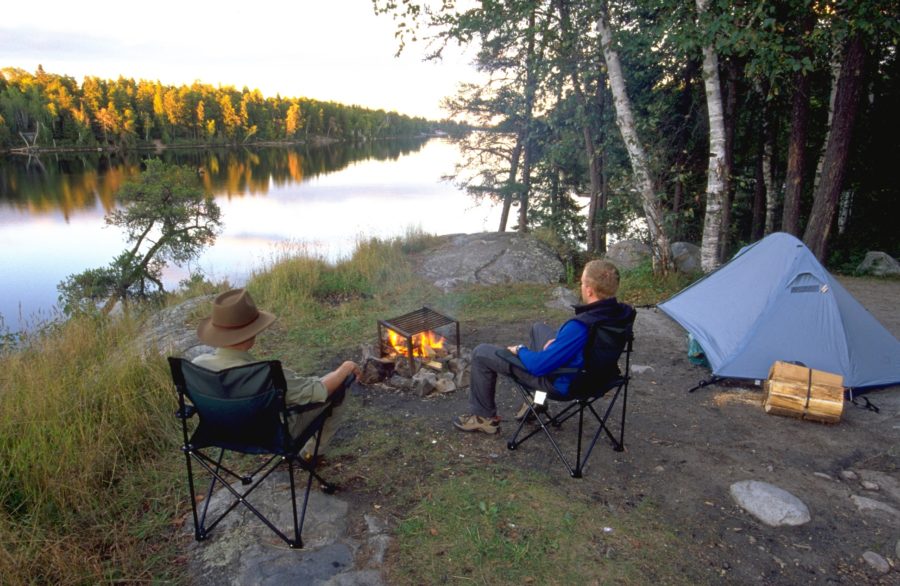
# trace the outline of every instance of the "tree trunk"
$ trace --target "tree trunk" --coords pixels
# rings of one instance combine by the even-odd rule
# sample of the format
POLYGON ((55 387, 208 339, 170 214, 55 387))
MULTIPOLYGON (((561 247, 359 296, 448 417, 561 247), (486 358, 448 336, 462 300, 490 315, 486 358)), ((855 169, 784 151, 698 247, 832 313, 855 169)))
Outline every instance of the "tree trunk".
POLYGON ((582 114, 580 121, 588 167, 589 183, 590 187, 587 224, 587 249, 588 253, 605 252, 605 227, 598 219, 598 214, 605 206, 605 202, 601 196, 601 188, 602 182, 598 159, 590 126, 588 114, 588 104, 578 74, 577 64, 578 60, 574 48, 575 41, 572 36, 570 14, 565 0, 556 0, 557 8, 560 15, 560 23, 563 43, 567 50, 567 54, 564 58, 570 70, 570 76, 575 96, 582 114))
POLYGON ((775 223, 778 201, 777 192, 774 184, 773 169, 774 147, 775 139, 774 124, 767 106, 764 114, 765 118, 764 125, 764 139, 762 163, 763 183, 765 190, 765 197, 766 205, 764 234, 767 235, 775 232, 775 223))
POLYGON ((755 242, 763 237, 766 223, 766 183, 764 178, 765 168, 764 164, 765 154, 765 137, 763 134, 758 143, 758 150, 755 165, 755 177, 753 195, 751 229, 751 241, 755 242))
POLYGON ((600 37, 616 114, 616 122, 626 147, 632 167, 636 189, 640 195, 653 249, 653 261, 654 269, 660 272, 668 272, 670 255, 668 238, 663 222, 662 208, 657 197, 657 189, 651 177, 646 153, 638 137, 620 63, 619 56, 612 43, 612 32, 609 25, 608 8, 606 2, 602 2, 596 24, 600 37))
MULTIPOLYGON (((718 57, 712 45, 703 46, 703 68, 709 120, 709 149, 708 178, 706 194, 706 205, 701 246, 701 265, 704 272, 710 272, 719 266, 719 242, 722 226, 722 207, 725 184, 725 139, 724 118, 718 64, 718 57)), ((698 14, 702 16, 706 12, 708 0, 696 0, 698 14)))
POLYGON ((499 232, 506 232, 510 209, 514 194, 516 178, 518 173, 518 167, 523 145, 523 132, 518 132, 516 139, 516 143, 513 149, 510 162, 510 168, 506 190, 504 194, 500 221, 498 229, 499 232))
POLYGON ((525 108, 524 119, 525 126, 524 149, 524 156, 518 225, 518 233, 525 233, 528 228, 528 208, 531 186, 531 174, 534 154, 533 133, 533 111, 536 92, 537 77, 535 70, 536 66, 535 41, 536 9, 532 9, 529 18, 529 22, 526 61, 525 108))
POLYGON ((813 205, 804 236, 804 242, 820 261, 824 260, 827 243, 844 179, 856 113, 862 88, 863 72, 865 61, 865 47, 861 36, 858 32, 849 41, 845 51, 835 94, 832 122, 830 127, 823 161, 821 178, 815 189, 813 205))
MULTIPOLYGON (((809 93, 810 85, 810 77, 807 72, 800 70, 795 74, 792 86, 794 90, 792 98, 791 125, 787 156, 788 160, 785 182, 786 184, 782 216, 782 231, 799 236, 799 217, 805 167, 805 157, 810 99, 809 93)), ((803 20, 800 31, 801 39, 805 39, 813 29, 815 24, 814 14, 810 13, 803 20)), ((813 51, 806 45, 803 54, 811 58, 813 51)))
POLYGON ((725 152, 724 164, 725 168, 723 199, 722 218, 718 255, 720 263, 724 262, 729 249, 732 230, 732 211, 735 190, 733 178, 734 160, 734 141, 736 124, 737 94, 737 79, 739 72, 735 61, 731 58, 727 65, 726 96, 724 106, 725 152))

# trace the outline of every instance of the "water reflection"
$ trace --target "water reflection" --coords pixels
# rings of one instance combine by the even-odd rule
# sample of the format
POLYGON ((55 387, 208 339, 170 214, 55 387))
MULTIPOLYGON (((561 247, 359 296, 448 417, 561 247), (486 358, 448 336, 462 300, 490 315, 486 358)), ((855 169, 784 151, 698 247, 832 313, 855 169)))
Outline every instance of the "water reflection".
MULTIPOLYGON (((191 151, 171 149, 160 154, 163 159, 197 168, 206 190, 214 195, 222 210, 224 229, 214 245, 189 267, 168 267, 163 276, 166 287, 172 289, 193 270, 240 285, 254 269, 296 246, 330 260, 349 254, 359 236, 392 237, 413 226, 435 234, 492 230, 498 223, 499 211, 491 205, 475 203, 464 193, 439 178, 452 171, 460 153, 454 145, 438 139, 317 148, 277 148, 191 151)), ((27 326, 36 312, 48 313, 57 301, 56 285, 68 275, 108 264, 125 246, 120 230, 104 226, 103 215, 115 206, 115 194, 124 181, 137 174, 146 155, 129 157, 87 152, 79 155, 42 157, 39 165, 24 158, 0 159, 0 314, 12 330, 27 326)))
POLYGON ((169 149, 156 153, 104 153, 52 154, 39 157, 14 157, 0 158, 0 207, 12 208, 28 214, 37 214, 61 211, 67 222, 74 212, 92 210, 99 204, 105 214, 115 206, 115 195, 124 182, 139 173, 142 160, 152 156, 196 169, 208 194, 236 196, 268 194, 272 186, 282 186, 344 169, 354 162, 363 160, 390 161, 420 150, 427 139, 402 140, 309 147, 301 145, 286 147, 227 149, 169 149))

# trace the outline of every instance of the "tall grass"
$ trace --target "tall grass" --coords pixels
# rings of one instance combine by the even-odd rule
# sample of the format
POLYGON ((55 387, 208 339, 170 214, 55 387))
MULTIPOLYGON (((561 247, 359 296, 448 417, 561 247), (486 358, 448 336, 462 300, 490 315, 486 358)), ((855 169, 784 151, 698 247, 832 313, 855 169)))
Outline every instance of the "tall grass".
POLYGON ((141 563, 158 544, 147 544, 139 533, 147 533, 146 522, 160 505, 172 514, 178 500, 153 499, 149 496, 173 482, 156 462, 159 452, 175 453, 176 445, 171 381, 162 357, 143 354, 134 343, 138 333, 138 321, 126 317, 113 321, 83 317, 52 326, 27 337, 19 351, 0 356, 0 539, 3 545, 0 560, 0 575, 5 583, 93 583, 107 579, 149 577, 158 571, 141 563))

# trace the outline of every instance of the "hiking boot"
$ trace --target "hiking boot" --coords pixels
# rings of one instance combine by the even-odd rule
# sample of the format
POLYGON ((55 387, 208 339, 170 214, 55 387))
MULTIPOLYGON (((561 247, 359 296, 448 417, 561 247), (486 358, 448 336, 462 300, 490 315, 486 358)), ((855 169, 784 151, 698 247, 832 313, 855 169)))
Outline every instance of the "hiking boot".
MULTIPOLYGON (((533 403, 529 400, 521 405, 515 416, 515 419, 520 422, 524 419, 529 422, 536 419, 529 406, 533 403)), ((538 413, 543 414, 548 413, 547 405, 535 405, 534 410, 538 413)))
POLYGON ((499 418, 487 418, 475 415, 462 415, 453 420, 453 425, 460 430, 470 432, 479 431, 488 434, 496 434, 499 430, 499 418))

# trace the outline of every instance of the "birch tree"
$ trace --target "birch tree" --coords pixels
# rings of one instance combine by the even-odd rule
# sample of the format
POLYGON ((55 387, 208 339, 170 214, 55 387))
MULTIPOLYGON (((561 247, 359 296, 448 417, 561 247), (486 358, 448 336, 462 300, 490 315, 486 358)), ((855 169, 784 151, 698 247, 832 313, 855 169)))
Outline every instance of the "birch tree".
POLYGON ((619 57, 614 45, 613 37, 609 22, 608 4, 604 1, 600 5, 596 26, 599 33, 616 115, 616 122, 626 148, 632 168, 634 184, 640 196, 642 207, 647 223, 653 250, 653 264, 655 270, 665 272, 669 269, 670 246, 668 237, 663 221, 663 211, 658 198, 659 190, 652 178, 647 155, 638 135, 619 57))
MULTIPOLYGON (((709 126, 709 158, 707 176, 706 205, 701 246, 701 267, 706 272, 710 272, 719 266, 719 240, 722 228, 722 204, 725 188, 725 131, 718 63, 718 57, 711 40, 703 45, 703 74, 707 103, 709 126)), ((707 13, 708 0, 696 0, 697 11, 701 21, 707 13)))

